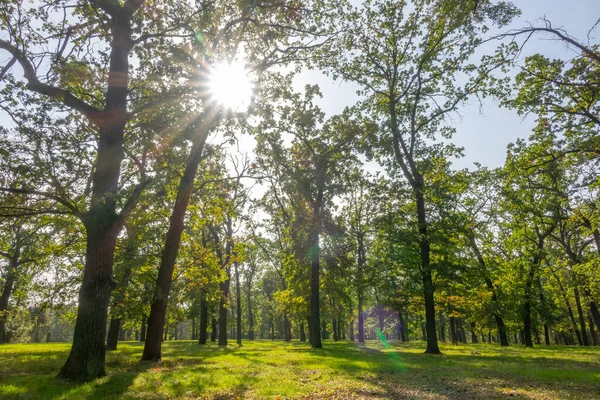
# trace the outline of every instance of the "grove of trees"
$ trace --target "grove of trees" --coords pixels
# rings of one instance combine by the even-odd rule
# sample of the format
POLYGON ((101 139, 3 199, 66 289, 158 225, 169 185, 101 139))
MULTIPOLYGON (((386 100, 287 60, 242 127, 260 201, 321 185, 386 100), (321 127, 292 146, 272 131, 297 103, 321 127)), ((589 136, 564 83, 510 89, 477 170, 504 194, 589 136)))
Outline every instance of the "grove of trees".
POLYGON ((424 353, 440 354, 438 342, 486 342, 500 345, 600 345, 600 48, 593 26, 584 42, 547 21, 512 31, 507 27, 521 12, 511 2, 488 0, 367 0, 358 5, 344 0, 260 0, 229 2, 214 0, 147 2, 141 0, 0 1, 0 343, 72 341, 70 354, 58 376, 71 381, 87 381, 105 375, 105 354, 124 340, 144 341, 143 360, 160 361, 163 340, 194 339, 200 344, 261 339, 299 340, 316 349, 328 346, 324 340, 425 340, 424 353), (475 102, 487 108, 489 101, 533 122, 535 128, 507 147, 504 166, 458 169, 453 164, 464 152, 453 140, 462 110, 475 102), (315 83, 296 90, 296 78, 309 68, 357 88, 358 100, 336 115, 327 115, 318 104, 327 101, 315 83), (225 86, 237 106, 221 101, 223 93, 215 93, 215 71, 240 64, 253 89, 245 103, 240 87, 225 86), (563 59, 553 59, 529 51, 540 38, 570 51, 563 59))

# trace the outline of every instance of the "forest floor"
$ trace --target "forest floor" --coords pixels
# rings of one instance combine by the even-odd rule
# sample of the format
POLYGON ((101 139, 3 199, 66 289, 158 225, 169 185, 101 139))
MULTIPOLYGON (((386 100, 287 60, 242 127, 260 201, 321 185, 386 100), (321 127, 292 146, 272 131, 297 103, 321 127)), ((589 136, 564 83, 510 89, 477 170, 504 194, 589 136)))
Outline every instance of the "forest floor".
POLYGON ((55 376, 67 357, 70 343, 0 345, 0 398, 51 399, 175 399, 256 399, 260 398, 283 399, 291 398, 308 399, 492 399, 496 398, 533 399, 600 399, 600 348, 539 346, 531 350, 518 345, 507 348, 486 344, 452 346, 441 344, 442 356, 423 354, 424 342, 411 342, 407 344, 372 341, 363 346, 350 342, 324 341, 324 350, 311 350, 308 345, 300 342, 264 341, 245 342, 241 348, 234 344, 222 350, 214 344, 201 346, 191 341, 170 341, 163 344, 163 362, 157 363, 139 362, 144 345, 136 342, 120 342, 118 350, 107 355, 107 376, 89 383, 76 385, 57 380, 55 376))

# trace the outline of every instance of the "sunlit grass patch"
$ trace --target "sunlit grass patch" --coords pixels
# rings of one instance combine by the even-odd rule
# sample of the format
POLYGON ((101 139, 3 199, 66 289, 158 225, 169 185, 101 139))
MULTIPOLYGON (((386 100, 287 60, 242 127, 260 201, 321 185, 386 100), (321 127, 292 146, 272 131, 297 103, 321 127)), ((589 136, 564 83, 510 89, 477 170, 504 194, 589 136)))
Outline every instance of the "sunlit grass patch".
POLYGON ((600 348, 555 347, 527 349, 516 346, 505 348, 487 344, 451 346, 441 344, 442 356, 424 354, 424 342, 403 343, 371 341, 364 345, 348 342, 326 342, 323 350, 311 350, 308 344, 296 342, 264 341, 244 342, 243 346, 231 345, 223 350, 212 344, 201 346, 191 341, 164 342, 162 363, 140 362, 143 345, 135 342, 121 342, 117 351, 107 353, 107 377, 78 386, 55 379, 55 375, 68 355, 69 344, 8 345, 0 347, 0 398, 51 399, 101 399, 240 398, 373 399, 406 398, 444 399, 497 398, 557 399, 568 398, 591 399, 600 398, 600 348))

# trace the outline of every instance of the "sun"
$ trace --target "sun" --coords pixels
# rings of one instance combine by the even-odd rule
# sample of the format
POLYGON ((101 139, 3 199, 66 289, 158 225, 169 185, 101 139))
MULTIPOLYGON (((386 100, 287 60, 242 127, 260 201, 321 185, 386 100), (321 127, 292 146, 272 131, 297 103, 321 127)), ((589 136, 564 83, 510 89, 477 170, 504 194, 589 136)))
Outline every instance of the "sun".
POLYGON ((246 111, 250 105, 253 93, 253 86, 247 70, 243 64, 238 62, 224 62, 214 66, 211 71, 210 78, 209 89, 214 101, 233 111, 238 112, 246 111))

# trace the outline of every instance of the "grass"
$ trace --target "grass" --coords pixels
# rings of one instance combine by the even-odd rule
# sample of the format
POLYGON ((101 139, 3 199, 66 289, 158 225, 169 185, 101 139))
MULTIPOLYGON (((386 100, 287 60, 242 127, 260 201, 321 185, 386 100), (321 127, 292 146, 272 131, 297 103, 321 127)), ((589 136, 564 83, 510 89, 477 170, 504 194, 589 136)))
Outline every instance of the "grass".
POLYGON ((168 399, 175 398, 194 399, 289 398, 312 399, 480 399, 506 398, 539 399, 600 399, 600 349, 573 347, 539 347, 532 349, 516 346, 505 348, 485 344, 456 346, 442 345, 443 356, 423 355, 424 343, 420 342, 386 344, 374 341, 362 346, 349 342, 325 342, 325 349, 312 351, 306 344, 263 341, 245 342, 243 346, 231 345, 223 350, 213 344, 202 346, 190 341, 164 342, 162 363, 140 363, 142 344, 134 342, 120 342, 118 351, 107 354, 107 376, 85 384, 76 385, 57 380, 55 375, 67 357, 70 345, 61 343, 0 345, 0 399, 168 399))

